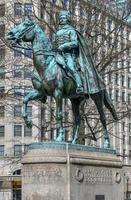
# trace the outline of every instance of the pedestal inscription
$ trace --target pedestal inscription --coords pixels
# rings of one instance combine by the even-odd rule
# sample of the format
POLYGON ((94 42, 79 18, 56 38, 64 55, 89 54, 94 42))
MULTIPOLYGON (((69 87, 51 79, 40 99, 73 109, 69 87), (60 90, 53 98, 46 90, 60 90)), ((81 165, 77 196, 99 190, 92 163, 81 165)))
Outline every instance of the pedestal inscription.
MULTIPOLYGON (((76 171, 74 178, 79 181, 84 183, 91 184, 112 184, 112 170, 110 169, 100 169, 92 168, 88 167, 90 168, 77 168, 76 171)), ((74 167, 73 170, 74 172, 74 167)))

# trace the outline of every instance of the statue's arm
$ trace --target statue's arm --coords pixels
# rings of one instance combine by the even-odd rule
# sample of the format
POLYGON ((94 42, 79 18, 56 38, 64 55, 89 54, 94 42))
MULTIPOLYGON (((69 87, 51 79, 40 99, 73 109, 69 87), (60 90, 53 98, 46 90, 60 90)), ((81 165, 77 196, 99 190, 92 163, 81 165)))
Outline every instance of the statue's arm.
POLYGON ((64 50, 69 50, 73 48, 77 48, 78 46, 78 42, 77 35, 75 30, 72 30, 69 32, 70 36, 70 42, 66 42, 63 44, 59 46, 59 50, 63 51, 64 50))

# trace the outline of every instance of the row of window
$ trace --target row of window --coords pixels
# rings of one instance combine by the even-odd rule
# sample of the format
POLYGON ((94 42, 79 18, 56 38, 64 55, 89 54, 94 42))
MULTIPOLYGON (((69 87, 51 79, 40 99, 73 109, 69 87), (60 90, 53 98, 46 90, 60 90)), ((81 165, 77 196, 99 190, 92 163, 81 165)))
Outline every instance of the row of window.
POLYGON ((129 155, 126 155, 126 151, 127 150, 123 149, 123 157, 129 157, 129 160, 131 160, 131 150, 129 150, 129 155))
MULTIPOLYGON (((14 57, 22 57, 23 54, 25 57, 32 58, 33 56, 32 50, 28 49, 24 49, 26 50, 14 50, 14 57)), ((1 60, 5 59, 5 47, 0 47, 0 58, 1 60)))
POLYGON ((22 50, 14 50, 14 57, 22 57, 23 54, 25 57, 32 58, 33 56, 32 50, 26 49, 22 50))
POLYGON ((14 15, 17 16, 21 16, 22 14, 26 16, 33 14, 32 13, 32 4, 30 3, 26 3, 22 5, 21 3, 15 3, 14 6, 14 15))
POLYGON ((131 145, 131 136, 129 136, 129 141, 127 141, 126 136, 127 135, 123 135, 123 145, 129 143, 127 144, 131 145))
MULTIPOLYGON (((14 156, 19 156, 27 152, 29 148, 29 145, 23 145, 25 146, 21 145, 14 145, 14 156)), ((0 145, 0 156, 4 156, 4 147, 5 149, 4 145, 0 145)))
MULTIPOLYGON (((15 65, 14 67, 13 74, 12 74, 14 78, 22 78, 27 79, 31 78, 31 76, 32 72, 31 74, 32 65, 28 65, 28 69, 26 64, 24 67, 21 65, 15 65)), ((5 79, 6 69, 5 71, 5 66, 0 66, 0 79, 5 79)))
POLYGON ((131 93, 128 93, 127 96, 127 101, 126 98, 126 92, 125 91, 121 91, 121 95, 120 92, 117 88, 114 92, 113 92, 112 88, 109 88, 109 94, 112 100, 113 98, 113 94, 114 96, 114 101, 116 102, 120 102, 125 103, 126 101, 128 105, 131 105, 131 93))
POLYGON ((122 122, 122 130, 123 132, 127 131, 131 133, 131 124, 130 122, 127 126, 125 122, 122 122))
POLYGON ((19 98, 19 99, 27 95, 32 89, 32 88, 33 87, 29 86, 23 88, 22 86, 14 86, 14 97, 19 98))
POLYGON ((131 89, 131 77, 126 78, 125 75, 121 75, 121 77, 118 76, 120 75, 116 73, 115 76, 113 74, 113 78, 111 74, 109 74, 108 79, 108 83, 112 83, 114 79, 114 84, 118 85, 122 85, 120 86, 125 87, 127 85, 128 88, 131 89))
MULTIPOLYGON (((16 137, 20 136, 18 137, 22 137, 23 127, 22 125, 14 125, 14 136, 16 137)), ((24 126, 24 136, 27 137, 25 136, 31 137, 32 135, 32 128, 28 128, 27 126, 24 126)), ((0 137, 4 137, 5 135, 5 126, 0 126, 0 137)))
MULTIPOLYGON (((14 117, 22 117, 22 106, 20 105, 15 105, 14 108, 14 117)), ((5 115, 5 106, 0 106, 0 117, 4 117, 5 115)), ((32 106, 27 106, 27 112, 29 117, 32 117, 32 106)))

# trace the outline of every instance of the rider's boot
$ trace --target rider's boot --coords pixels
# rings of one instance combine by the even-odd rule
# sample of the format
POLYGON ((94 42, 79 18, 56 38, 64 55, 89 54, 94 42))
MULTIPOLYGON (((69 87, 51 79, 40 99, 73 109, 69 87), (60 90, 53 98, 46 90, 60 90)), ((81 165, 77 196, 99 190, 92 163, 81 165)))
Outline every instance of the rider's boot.
POLYGON ((84 91, 82 84, 81 79, 78 73, 74 73, 74 75, 75 81, 77 86, 76 91, 77 94, 82 94, 84 91))

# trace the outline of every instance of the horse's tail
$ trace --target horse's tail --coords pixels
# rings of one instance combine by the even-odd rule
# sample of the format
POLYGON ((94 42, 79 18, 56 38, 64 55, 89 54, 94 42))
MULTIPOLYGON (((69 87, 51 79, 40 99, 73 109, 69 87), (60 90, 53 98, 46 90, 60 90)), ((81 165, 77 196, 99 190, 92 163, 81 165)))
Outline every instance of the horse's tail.
POLYGON ((118 121, 118 117, 114 106, 112 101, 106 89, 104 91, 104 104, 106 107, 111 113, 114 119, 114 120, 118 121))

